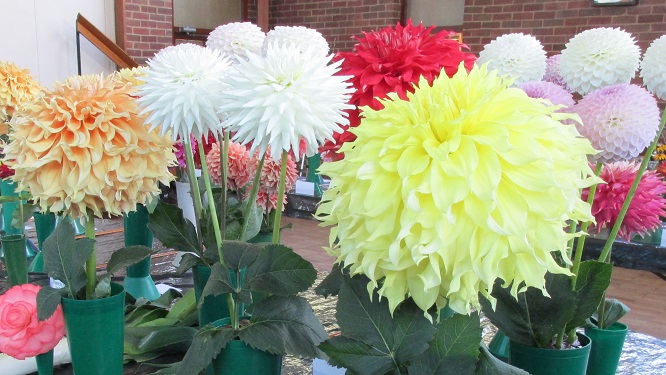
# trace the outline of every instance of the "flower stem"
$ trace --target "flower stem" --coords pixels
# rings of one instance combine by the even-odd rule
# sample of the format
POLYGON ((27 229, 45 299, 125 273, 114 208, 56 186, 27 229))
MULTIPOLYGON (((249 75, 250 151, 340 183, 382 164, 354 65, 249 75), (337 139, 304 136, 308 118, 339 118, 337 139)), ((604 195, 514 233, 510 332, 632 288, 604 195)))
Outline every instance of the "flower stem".
MULTIPOLYGON (((85 265, 86 277, 86 299, 89 300, 94 299, 95 291, 97 280, 96 270, 97 262, 96 245, 93 241, 93 250, 85 265)), ((94 215, 91 209, 88 209, 87 216, 85 219, 85 237, 94 240, 95 238, 94 215)))
POLYGON ((208 170, 203 142, 199 142, 198 145, 200 160, 202 168, 202 179, 203 179, 206 191, 209 209, 214 233, 217 247, 217 251, 220 259, 220 262, 225 269, 228 268, 222 253, 222 246, 223 236, 221 231, 214 199, 208 170))
POLYGON ((613 244, 616 238, 631 202, 636 192, 642 176, 648 165, 650 157, 654 151, 658 142, 666 121, 666 115, 663 115, 660 124, 659 129, 654 139, 646 151, 641 164, 623 204, 616 220, 610 232, 604 247, 599 257, 599 261, 606 262, 610 262, 610 255, 613 244))
POLYGON ((260 180, 265 158, 266 154, 264 153, 261 157, 258 163, 254 178, 252 184, 252 188, 246 202, 246 204, 243 210, 243 223, 241 232, 241 236, 244 236, 248 226, 250 213, 256 199, 258 192, 260 180))
POLYGON ((283 205, 283 199, 285 191, 288 154, 288 151, 283 151, 281 162, 280 177, 277 198, 272 240, 272 244, 278 244, 280 240, 280 232, 281 220, 283 205))
MULTIPOLYGON (((229 142, 229 133, 224 131, 224 139, 222 143, 222 149, 220 153, 221 159, 221 206, 219 224, 220 222, 220 229, 222 236, 223 241, 226 234, 226 219, 228 194, 228 174, 229 162, 228 158, 229 142)), ((222 259, 221 252, 220 254, 220 259, 222 259)))
MULTIPOLYGON (((584 246, 587 235, 583 234, 578 238, 576 250, 574 254, 575 258, 573 262, 572 270, 573 276, 572 280, 572 284, 575 288, 578 273, 584 250, 584 246)), ((594 184, 589 188, 587 202, 592 208, 594 200, 596 193, 596 189, 598 184, 594 184)), ((597 162, 594 173, 595 173, 595 176, 599 176, 603 167, 603 163, 597 162)), ((590 222, 585 222, 581 224, 581 232, 587 233, 589 226, 590 222)))
POLYGON ((190 185, 190 194, 193 200, 195 217, 195 226, 197 230, 199 242, 199 249, 203 252, 203 248, 201 222, 202 209, 203 205, 199 191, 199 186, 195 170, 196 169, 191 144, 191 138, 186 141, 183 141, 186 157, 186 168, 190 185))

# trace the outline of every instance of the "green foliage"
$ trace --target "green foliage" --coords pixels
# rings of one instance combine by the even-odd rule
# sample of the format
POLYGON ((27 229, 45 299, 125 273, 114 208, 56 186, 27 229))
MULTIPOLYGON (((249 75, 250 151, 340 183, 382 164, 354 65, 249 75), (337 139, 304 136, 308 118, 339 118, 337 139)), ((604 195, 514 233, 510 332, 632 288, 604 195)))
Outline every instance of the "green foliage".
POLYGON ((604 319, 603 322, 603 326, 598 326, 599 318, 598 311, 588 320, 587 325, 597 327, 602 329, 606 329, 612 325, 617 322, 625 315, 631 310, 627 305, 616 299, 605 299, 604 302, 603 315, 604 319))
POLYGON ((485 344, 482 344, 480 350, 479 360, 477 364, 475 375, 529 375, 527 372, 512 366, 498 359, 490 352, 485 344))
POLYGON ((201 257, 203 251, 199 243, 195 227, 190 221, 184 218, 182 211, 178 206, 165 203, 160 201, 149 215, 149 226, 155 237, 157 237, 163 245, 183 252, 191 252, 197 254, 201 257))
POLYGON ((519 294, 517 299, 512 296, 509 288, 501 288, 501 282, 496 283, 491 294, 497 301, 494 310, 489 300, 480 297, 484 314, 505 334, 512 340, 531 346, 542 347, 548 347, 552 345, 554 337, 564 330, 568 330, 581 325, 592 315, 602 300, 604 292, 609 285, 612 268, 611 264, 595 261, 587 261, 581 263, 578 280, 574 288, 571 277, 564 275, 547 273, 546 278, 546 289, 549 296, 544 295, 541 291, 533 288, 519 294))

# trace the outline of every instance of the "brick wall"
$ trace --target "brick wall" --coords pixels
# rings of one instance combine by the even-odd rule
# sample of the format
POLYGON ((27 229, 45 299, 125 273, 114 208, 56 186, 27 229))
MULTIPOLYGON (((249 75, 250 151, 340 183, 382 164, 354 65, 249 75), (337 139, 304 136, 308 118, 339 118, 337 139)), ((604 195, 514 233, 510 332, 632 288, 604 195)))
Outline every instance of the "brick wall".
POLYGON ((173 3, 169 0, 122 0, 124 11, 124 35, 116 39, 121 43, 118 43, 126 52, 138 62, 142 64, 149 58, 153 56, 156 52, 165 47, 173 44, 173 3))
POLYGON ((394 25, 400 20, 401 10, 401 0, 336 0, 332 1, 312 0, 270 0, 269 21, 271 28, 277 25, 298 25, 313 28, 322 33, 329 43, 332 51, 351 50, 356 43, 351 37, 355 35, 360 35, 364 31, 369 31, 388 26, 394 25))
POLYGON ((561 51, 568 40, 579 32, 596 27, 620 27, 633 34, 643 52, 653 40, 666 33, 666 2, 662 0, 639 0, 638 5, 615 7, 594 7, 589 0, 466 0, 464 23, 464 42, 476 53, 482 50, 483 46, 501 34, 520 32, 531 34, 541 41, 549 55, 561 51))

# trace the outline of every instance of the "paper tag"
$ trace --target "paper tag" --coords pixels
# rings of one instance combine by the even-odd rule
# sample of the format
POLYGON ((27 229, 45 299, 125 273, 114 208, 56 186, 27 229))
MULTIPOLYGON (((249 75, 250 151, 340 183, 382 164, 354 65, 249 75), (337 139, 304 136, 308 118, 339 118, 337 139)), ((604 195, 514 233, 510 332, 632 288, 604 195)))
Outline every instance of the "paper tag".
POLYGON ((315 187, 314 183, 301 180, 297 180, 296 182, 295 189, 295 193, 299 195, 314 196, 315 194, 315 187))

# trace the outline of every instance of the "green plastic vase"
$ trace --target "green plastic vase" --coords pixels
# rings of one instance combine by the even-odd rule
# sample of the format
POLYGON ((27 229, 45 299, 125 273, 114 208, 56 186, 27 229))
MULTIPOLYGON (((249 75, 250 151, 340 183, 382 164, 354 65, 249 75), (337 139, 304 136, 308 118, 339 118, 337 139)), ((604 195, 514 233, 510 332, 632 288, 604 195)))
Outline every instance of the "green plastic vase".
POLYGON ((526 371, 532 375, 585 375, 591 346, 591 339, 582 333, 578 333, 578 339, 584 345, 579 348, 561 350, 541 348, 530 346, 510 340, 509 348, 509 364, 526 371))
POLYGON ((41 250, 44 242, 54 231, 56 224, 56 215, 52 213, 34 213, 33 215, 37 239, 38 247, 40 251, 36 254, 28 268, 30 272, 38 272, 42 274, 44 265, 43 255, 41 250))
MULTIPOLYGON (((251 347, 239 340, 233 340, 228 342, 225 348, 221 350, 217 357, 212 360, 212 371, 213 375, 281 375, 283 356, 268 353, 251 347)), ((214 325, 221 326, 229 324, 229 318, 225 318, 214 322, 214 325)))
MULTIPOLYGON (((5 235, 23 234, 23 231, 21 227, 15 227, 11 225, 14 213, 19 206, 19 202, 6 202, 1 205, 2 217, 2 229, 5 235)), ((17 184, 9 179, 4 179, 0 181, 0 195, 5 196, 18 196, 16 190, 17 184)), ((28 241, 26 241, 26 245, 24 249, 24 256, 25 256, 31 259, 36 255, 34 250, 28 245, 28 241)))
MULTIPOLYGON (((225 318, 229 318, 229 314, 226 294, 222 294, 215 296, 211 295, 207 296, 201 304, 199 304, 203 290, 211 274, 211 268, 206 266, 196 266, 192 269, 193 275, 193 281, 196 301, 199 306, 198 310, 199 326, 202 327, 209 323, 225 318)), ((234 271, 230 270, 230 277, 232 281, 232 286, 237 284, 233 281, 236 279, 234 271)), ((239 311, 243 312, 245 309, 244 303, 239 304, 239 311)), ((245 272, 241 269, 241 286, 245 272)))
POLYGON ((508 363, 509 349, 509 339, 502 331, 498 330, 497 331, 490 342, 488 346, 489 351, 497 358, 503 362, 508 363))
MULTIPOLYGON (((139 262, 126 268, 126 276, 123 283, 126 292, 136 298, 144 298, 154 302, 160 295, 150 274, 151 264, 151 257, 147 257, 139 262)), ((148 225, 148 221, 149 213, 144 205, 137 205, 136 211, 130 213, 124 216, 124 242, 125 246, 140 245, 152 248, 153 244, 153 234, 148 225)))
POLYGON ((62 306, 72 363, 73 370, 76 375, 123 375, 124 308, 125 304, 125 291, 121 284, 111 283, 111 297, 92 300, 81 300, 62 298, 62 306))
POLYGON ((601 329, 594 327, 585 328, 585 333, 593 342, 587 367, 587 375, 615 375, 619 363, 628 329, 627 325, 617 322, 605 329, 601 329))
POLYGON ((4 260, 7 271, 9 284, 12 286, 28 283, 28 266, 25 252, 26 244, 26 237, 22 234, 3 235, 0 240, 4 251, 4 260))

